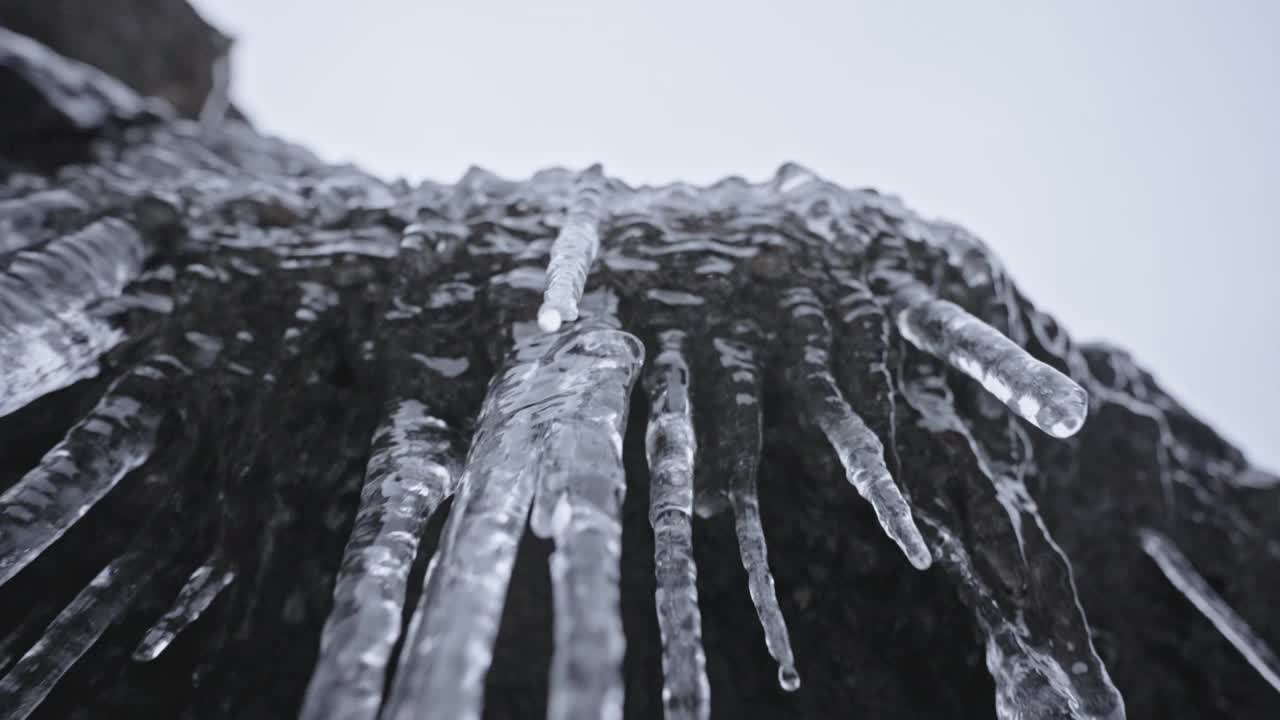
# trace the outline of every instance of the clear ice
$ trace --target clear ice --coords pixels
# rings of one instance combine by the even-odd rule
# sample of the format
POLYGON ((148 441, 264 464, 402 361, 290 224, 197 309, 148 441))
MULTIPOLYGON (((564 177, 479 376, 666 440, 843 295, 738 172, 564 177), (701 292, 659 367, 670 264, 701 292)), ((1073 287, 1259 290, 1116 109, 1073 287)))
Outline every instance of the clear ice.
POLYGON ((663 648, 663 702, 668 720, 704 720, 710 716, 710 691, 701 634, 701 619, 697 594, 697 573, 692 544, 692 529, 694 465, 697 448, 689 392, 690 372, 686 356, 687 335, 681 330, 659 331, 657 352, 645 379, 651 410, 646 432, 646 454, 650 470, 651 485, 649 519, 654 531, 657 616, 663 648))
POLYGON ((778 683, 785 691, 796 691, 801 685, 786 623, 778 602, 774 580, 769 568, 766 539, 760 516, 757 477, 762 441, 761 370, 753 343, 761 334, 755 323, 735 322, 725 337, 716 337, 713 341, 721 374, 717 397, 732 402, 732 407, 720 421, 721 433, 719 451, 733 456, 729 492, 741 560, 748 577, 749 592, 763 630, 767 649, 778 664, 778 683))
POLYGON ((796 329, 804 335, 793 352, 800 354, 794 366, 798 376, 792 381, 812 418, 832 446, 846 472, 847 479, 872 506, 884 531, 902 550, 911 564, 918 569, 926 569, 932 564, 932 555, 914 521, 910 507, 885 466, 883 444, 847 403, 832 377, 829 364, 831 341, 830 327, 820 302, 811 289, 797 286, 785 292, 781 305, 796 329))
POLYGON ((50 241, 43 246, 18 252, 0 274, 0 416, 6 415, 51 392, 98 373, 97 358, 124 339, 124 333, 91 312, 93 304, 114 298, 140 273, 146 253, 144 242, 134 227, 118 219, 102 219, 74 233, 50 241))
POLYGON ((908 280, 901 283, 894 294, 893 307, 898 328, 904 338, 920 349, 938 357, 978 382, 989 392, 1019 415, 1053 437, 1064 438, 1074 435, 1083 425, 1088 413, 1088 395, 1083 388, 1058 370, 1038 360, 999 331, 950 301, 939 299, 917 282, 908 280))
POLYGON ((171 608, 147 631, 133 654, 133 660, 146 662, 156 659, 184 629, 199 619, 222 591, 235 580, 235 572, 225 565, 225 561, 218 558, 194 570, 180 591, 171 608))
POLYGON ((147 401, 168 386, 169 376, 181 374, 186 367, 172 358, 163 355, 142 364, 117 379, 89 415, 70 429, 63 440, 45 455, 34 469, 0 495, 0 586, 9 581, 74 524, 131 471, 144 463, 151 455, 162 416, 160 409, 147 401))
POLYGON ((618 717, 622 707, 621 665, 623 644, 617 583, 621 531, 619 517, 624 486, 620 470, 621 438, 631 385, 644 355, 639 340, 613 328, 613 298, 600 296, 596 318, 548 335, 517 329, 515 345, 486 396, 456 499, 438 552, 429 565, 422 597, 407 634, 403 654, 383 717, 398 720, 416 717, 428 698, 434 713, 461 720, 480 717, 484 676, 492 660, 493 647, 518 544, 532 506, 532 530, 557 541, 552 561, 556 647, 553 656, 549 713, 554 717, 618 717))
MULTIPOLYGON (((1116 350, 1094 348, 1089 356, 1020 298, 986 247, 956 227, 919 218, 890 196, 843 189, 791 164, 762 184, 731 177, 710 186, 630 187, 593 166, 580 173, 553 168, 519 184, 473 169, 457 185, 383 183, 350 167, 335 167, 236 123, 174 121, 118 83, 0 30, 0 66, 18 65, 53 109, 87 132, 108 122, 126 123, 95 146, 94 161, 0 182, 0 416, 10 423, 52 424, 25 406, 67 387, 51 404, 83 398, 88 416, 58 428, 0 497, 0 586, 34 562, 33 579, 56 561, 39 557, 108 494, 137 491, 124 477, 146 464, 180 496, 193 465, 160 438, 199 430, 226 452, 205 475, 233 490, 237 504, 197 533, 251 547, 261 539, 263 558, 302 560, 296 574, 333 595, 302 717, 478 720, 503 612, 531 599, 507 592, 525 529, 551 542, 552 657, 521 659, 548 678, 550 718, 620 718, 624 702, 621 549, 626 476, 623 447, 634 383, 641 375, 650 413, 645 432, 664 709, 669 719, 710 717, 707 654, 722 652, 724 621, 699 607, 699 581, 715 585, 725 568, 694 565, 693 526, 730 509, 749 595, 785 691, 801 684, 782 606, 806 609, 805 571, 775 536, 771 571, 757 476, 780 456, 778 443, 814 439, 832 446, 847 477, 915 568, 939 567, 906 583, 948 582, 982 639, 1000 718, 1121 718, 1125 707, 1095 648, 1070 567, 1028 485, 1068 462, 1036 463, 1044 452, 1076 460, 1079 443, 1051 444, 1078 432, 1093 403, 1155 424, 1155 441, 1142 448, 1161 483, 1206 508, 1239 469, 1228 450, 1187 450, 1187 417, 1116 350), (287 415, 316 396, 333 400, 336 432, 291 446, 287 415), (352 460, 319 522, 286 494, 321 486, 315 457, 352 460), (312 521, 334 534, 334 552, 287 553, 284 533, 312 521), (438 550, 428 559, 422 535, 453 495, 438 550), (950 365, 1050 437, 1037 438, 950 365), (421 588, 408 587, 414 562, 427 564, 421 588), (654 340, 649 361, 629 327, 654 340), (192 357, 155 354, 180 341, 192 357), (104 372, 102 385, 74 384, 104 372)), ((26 718, 113 623, 121 620, 160 562, 131 550, 110 563, 27 650, 9 633, 4 650, 27 651, 0 681, 0 708, 26 718)), ((238 558, 211 551, 134 650, 150 673, 183 653, 163 651, 179 635, 198 643, 220 606, 254 594, 280 570, 268 560, 241 576, 238 558)), ((1277 657, 1162 534, 1141 530, 1142 549, 1273 687, 1280 688, 1277 657)), ((257 651, 310 609, 300 589, 267 629, 248 612, 239 642, 257 651)), ((796 504, 800 488, 768 475, 764 501, 777 486, 796 504)), ((795 516, 780 515, 783 541, 797 537, 795 516)))
POLYGON ((128 610, 133 598, 155 571, 155 558, 140 551, 130 551, 108 564, 71 602, 51 623, 42 636, 0 680, 0 706, 11 720, 24 720, 35 711, 62 677, 119 617, 128 610))
POLYGON ((1156 564, 1169 581, 1222 635, 1273 688, 1280 692, 1280 660, 1272 649, 1226 601, 1215 591, 1171 540, 1155 530, 1143 528, 1138 531, 1142 549, 1156 564))
POLYGON ((602 167, 597 164, 584 171, 575 181, 564 223, 552 246, 546 274, 547 282, 542 304, 537 313, 538 324, 544 331, 552 332, 558 329, 562 323, 577 320, 579 313, 578 304, 582 296, 586 280, 600 247, 600 226, 605 188, 605 180, 602 167))
POLYGON ((419 400, 401 400, 374 435, 359 507, 334 588, 334 601, 321 638, 319 658, 304 701, 301 718, 374 718, 381 703, 387 664, 396 640, 400 637, 409 574, 425 524, 442 502, 453 494, 457 476, 457 452, 450 427, 419 400))

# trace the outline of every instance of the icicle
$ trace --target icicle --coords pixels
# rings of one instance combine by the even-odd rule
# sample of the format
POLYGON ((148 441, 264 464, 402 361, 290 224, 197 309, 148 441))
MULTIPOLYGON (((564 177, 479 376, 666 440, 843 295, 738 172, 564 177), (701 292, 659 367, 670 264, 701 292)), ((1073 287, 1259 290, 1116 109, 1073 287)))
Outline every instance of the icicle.
POLYGON ((545 331, 554 333, 563 323, 577 320, 579 313, 578 306, 589 271, 599 249, 599 226, 601 221, 605 180, 601 166, 597 164, 590 167, 577 178, 564 224, 552 247, 546 275, 547 281, 543 302, 537 316, 539 326, 545 331))
MULTIPOLYGON (((969 469, 962 462, 955 472, 979 474, 990 487, 971 487, 962 507, 956 507, 940 480, 924 491, 936 493, 919 506, 918 518, 933 529, 943 567, 963 594, 987 640, 986 663, 995 685, 997 714, 1002 720, 1029 717, 1069 717, 1075 720, 1123 720, 1124 702, 1094 646, 1092 635, 1077 594, 1068 559, 1053 539, 1015 467, 1016 456, 1009 454, 994 459, 987 448, 1000 442, 998 432, 983 433, 987 441, 981 444, 970 429, 973 421, 960 418, 941 368, 931 361, 906 370, 903 397, 920 415, 918 425, 926 431, 942 436, 951 436, 968 448, 969 469), (1030 583, 1054 590, 1046 594, 1019 590, 1012 593, 1007 588, 1024 588, 1030 583), (973 535, 971 527, 986 527, 981 535, 973 535), (993 576, 1004 588, 993 587, 993 576)), ((996 426, 1014 422, 1006 416, 992 421, 996 426)))
POLYGON ((893 311, 897 326, 902 335, 917 348, 941 358, 953 367, 977 381, 988 391, 1020 416, 1054 437, 1063 438, 1073 435, 1082 427, 1088 412, 1088 396, 1084 389, 1057 370, 1033 357, 998 331, 953 303, 936 298, 929 290, 912 280, 900 280, 893 296, 893 311))
POLYGON ((49 226, 56 226, 73 218, 78 218, 89 211, 88 204, 77 195, 64 189, 51 189, 40 191, 16 198, 0 200, 0 255, 25 249, 39 242, 49 226))
MULTIPOLYGON (((729 494, 734 513, 735 527, 741 560, 748 576, 749 592, 763 630, 767 649, 778 664, 778 682, 785 691, 796 691, 800 682, 785 620, 778 603, 773 577, 769 569, 766 543, 760 516, 757 488, 757 473, 762 442, 761 373, 752 346, 736 337, 717 338, 712 341, 725 376, 715 395, 724 405, 717 408, 721 441, 715 450, 734 454, 729 494)), ((743 323, 737 323, 735 336, 759 332, 743 323)))
POLYGON ((38 708, 57 683, 128 607, 138 590, 152 575, 156 566, 155 557, 132 550, 111 562, 93 579, 51 623, 41 638, 0 681, 0 705, 10 720, 23 720, 38 708))
POLYGON ((133 659, 140 662, 146 662, 156 659, 180 633, 197 620, 212 603, 219 593, 234 581, 235 573, 226 567, 221 559, 214 559, 195 570, 179 593, 171 609, 167 612, 148 630, 133 654, 133 659))
POLYGON ((704 719, 710 716, 710 693, 701 634, 701 619, 697 600, 696 569, 692 546, 693 475, 696 444, 689 393, 689 369, 684 352, 686 334, 679 330, 665 330, 658 334, 659 351, 644 381, 652 406, 646 434, 646 454, 651 474, 650 520, 655 536, 656 607, 663 648, 663 698, 667 720, 689 718, 704 719))
POLYGON ((320 654, 303 706, 301 718, 374 718, 381 704, 387 660, 400 633, 408 577, 424 527, 434 511, 454 490, 457 477, 454 445, 450 428, 418 400, 403 400, 376 431, 360 503, 334 589, 334 602, 321 638, 320 654))
POLYGON ((1151 529, 1143 528, 1138 531, 1143 551, 1152 558, 1172 585, 1195 606, 1273 688, 1280 692, 1280 660, 1264 640, 1257 635, 1243 618, 1214 590, 1170 539, 1151 529))
MULTIPOLYGON (((631 389, 644 358, 644 348, 636 337, 618 330, 610 307, 576 324, 560 348, 546 360, 546 377, 556 385, 555 394, 567 398, 553 412, 543 411, 547 429, 542 444, 537 495, 530 519, 531 529, 540 536, 553 539, 556 547, 550 558, 554 604, 554 648, 551 665, 548 717, 554 719, 621 718, 624 690, 622 667, 625 644, 620 608, 621 513, 625 487, 622 448, 631 389)), ((584 313, 591 313, 591 295, 584 302, 584 313)))
POLYGON ((459 488, 439 550, 428 566, 423 592, 407 632, 402 655, 382 718, 389 720, 408 720, 419 717, 423 703, 429 703, 434 715, 459 720, 479 719, 482 707, 484 678, 492 660, 493 647, 518 546, 533 499, 536 469, 542 456, 542 428, 537 426, 538 416, 564 400, 553 378, 541 370, 543 358, 553 356, 566 337, 559 334, 523 333, 486 395, 459 488))
POLYGON ((40 554, 74 524, 126 475, 146 461, 152 452, 162 415, 142 399, 165 390, 168 374, 186 369, 168 356, 159 356, 136 367, 115 381, 89 415, 70 429, 62 441, 46 454, 37 466, 0 496, 0 586, 5 583, 40 554))
POLYGON ((782 307, 789 312, 792 323, 804 336, 803 345, 794 349, 799 353, 790 372, 799 374, 793 383, 803 395, 807 409, 836 452, 846 472, 849 481, 872 506, 886 534, 899 545, 913 566, 923 570, 930 566, 932 557, 913 519, 910 508, 886 468, 882 443, 847 403, 831 375, 829 360, 831 337, 829 324, 816 295, 809 288, 791 288, 783 296, 782 307))
POLYGON ((19 252, 0 279, 0 416, 7 415, 42 396, 97 373, 96 359, 123 339, 123 333, 87 310, 92 303, 119 296, 124 287, 140 273, 146 249, 140 236, 131 226, 117 219, 105 219, 34 250, 19 252))

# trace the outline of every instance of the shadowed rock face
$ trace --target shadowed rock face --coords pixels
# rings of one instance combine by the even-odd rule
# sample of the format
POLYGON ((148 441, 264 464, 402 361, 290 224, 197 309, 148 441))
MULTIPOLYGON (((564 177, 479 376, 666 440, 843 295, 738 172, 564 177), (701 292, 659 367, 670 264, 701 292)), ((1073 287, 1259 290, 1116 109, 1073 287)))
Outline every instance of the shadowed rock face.
POLYGON ((46 117, 79 118, 76 135, 47 154, 29 135, 0 161, 0 703, 19 717, 649 717, 1153 718, 1273 718, 1279 709, 1273 589, 1280 586, 1278 484, 1172 399, 1121 349, 1076 343, 1021 295, 989 248, 957 226, 919 218, 893 197, 835 186, 794 165, 755 185, 733 177, 711 186, 631 187, 598 169, 546 171, 519 183, 474 170, 454 185, 386 183, 235 123, 201 125, 174 119, 76 63, 0 35, 0 65, 44 68, 9 76, 46 117))
POLYGON ((192 7, 182 0, 0 0, 0 26, 36 39, 61 54, 96 67, 144 95, 164 98, 186 117, 197 118, 209 98, 225 100, 226 68, 225 60, 232 41, 206 23, 192 7))

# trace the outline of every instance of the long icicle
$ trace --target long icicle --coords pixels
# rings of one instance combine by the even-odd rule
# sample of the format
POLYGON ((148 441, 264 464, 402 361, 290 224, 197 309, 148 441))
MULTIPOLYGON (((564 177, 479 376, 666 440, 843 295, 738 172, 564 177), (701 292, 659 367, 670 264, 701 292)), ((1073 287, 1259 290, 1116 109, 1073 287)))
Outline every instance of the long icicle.
POLYGON ((805 406, 836 452, 846 472, 848 480, 872 506, 886 534, 899 545, 912 565, 919 569, 926 569, 932 564, 932 556, 917 527, 908 504, 891 476, 885 463, 882 443, 850 406, 836 385, 830 369, 831 330, 820 302, 811 289, 796 286, 783 293, 782 306, 789 314, 792 324, 803 337, 795 349, 789 373, 799 374, 791 382, 803 396, 805 406))
POLYGON ((122 613, 126 611, 139 589, 153 574, 157 566, 155 557, 140 551, 130 551, 108 564, 72 601, 50 624, 41 638, 0 681, 0 703, 11 720, 24 720, 39 707, 58 682, 122 613))
POLYGON ((701 618, 697 598, 697 574, 692 545, 693 477, 696 443, 689 392, 689 368, 685 356, 686 334, 678 329, 658 332, 658 353, 644 379, 651 407, 646 434, 646 453, 651 475, 650 522, 654 530, 657 616, 663 649, 663 700, 667 720, 704 720, 710 716, 710 693, 701 634, 701 618))
POLYGON ((183 630, 199 619, 217 597, 235 579, 235 572, 229 568, 221 558, 212 558, 193 572, 179 593, 172 607, 147 631, 132 656, 135 661, 148 662, 157 658, 183 630))
POLYGON ((1280 692, 1280 659, 1264 640, 1257 635, 1248 624, 1207 582, 1171 540, 1154 530, 1143 528, 1138 531, 1143 551, 1154 561, 1171 584, 1199 610, 1273 688, 1280 692))
POLYGON ((734 514, 735 528, 742 563, 747 574, 749 592, 763 630, 767 649, 778 664, 778 681, 783 690, 794 691, 800 687, 800 681, 786 623, 777 599, 774 581, 768 563, 767 547, 760 515, 757 478, 762 441, 761 371, 753 346, 743 337, 758 336, 760 331, 749 322, 737 322, 730 329, 730 337, 715 337, 712 342, 723 374, 715 395, 723 405, 717 410, 719 442, 717 450, 734 455, 729 495, 734 514))
POLYGON ((115 381, 89 415, 70 429, 62 440, 42 458, 39 464, 0 496, 0 586, 7 582, 60 537, 124 477, 147 460, 153 450, 162 416, 144 399, 166 390, 171 374, 190 372, 181 363, 169 356, 159 356, 137 366, 115 381))
POLYGON ((625 643, 622 626, 620 587, 622 529, 621 514, 626 483, 622 452, 630 393, 644 359, 644 348, 636 337, 616 329, 610 300, 602 312, 592 312, 593 294, 583 300, 588 319, 573 328, 569 341, 548 360, 548 376, 568 399, 548 417, 537 494, 530 518, 531 529, 539 536, 553 538, 556 547, 550 558, 554 607, 554 639, 547 715, 551 720, 621 718, 624 693, 622 670, 625 643))
POLYGON ((359 507, 334 588, 334 603, 321 637, 320 655, 304 701, 301 718, 374 719, 381 703, 388 659, 400 632, 408 578, 424 527, 435 510, 453 493, 457 477, 454 442, 449 427, 418 400, 399 401, 394 410, 376 431, 359 507))
POLYGON ((565 322, 572 322, 579 317, 578 304, 582 296, 586 280, 599 249, 599 226, 602 218, 605 181, 602 167, 597 163, 581 173, 576 179, 564 225, 553 243, 546 273, 546 288, 543 301, 537 315, 538 324, 544 331, 554 332, 565 322))
POLYGON ((919 349, 934 355, 975 380, 1017 414, 1052 436, 1062 438, 1074 435, 1083 425, 1088 415, 1088 395, 1084 389, 1058 370, 1036 359, 1000 332, 952 302, 936 298, 927 288, 904 276, 897 279, 892 298, 893 317, 901 335, 919 349))
POLYGON ((7 415, 40 397, 97 373, 96 359, 123 339, 123 332, 87 311, 94 303, 116 297, 141 271, 147 248, 138 232, 125 222, 114 218, 98 221, 77 232, 51 241, 40 248, 19 252, 0 277, 0 416, 7 415))
POLYGON ((439 550, 429 564, 422 595, 407 632, 399 665, 382 717, 386 720, 411 720, 420 716, 423 703, 429 702, 433 715, 458 720, 478 720, 482 711, 484 679, 493 658, 493 649, 518 546, 534 495, 535 469, 542 449, 531 417, 540 396, 539 362, 545 353, 553 353, 561 336, 527 332, 517 342, 502 371, 491 384, 480 413, 478 426, 439 550))

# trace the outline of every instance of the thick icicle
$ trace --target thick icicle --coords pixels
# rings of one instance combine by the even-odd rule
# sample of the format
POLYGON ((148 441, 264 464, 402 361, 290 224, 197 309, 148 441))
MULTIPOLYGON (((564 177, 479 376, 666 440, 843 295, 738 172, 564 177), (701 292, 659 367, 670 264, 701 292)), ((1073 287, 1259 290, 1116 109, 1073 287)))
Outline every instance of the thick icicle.
POLYGON ((918 348, 942 359, 955 368, 977 381, 988 391, 1020 416, 1054 437, 1063 438, 1073 435, 1082 427, 1088 412, 1088 397, 1085 390, 1061 372, 1035 358, 997 330, 953 303, 936 297, 926 288, 912 280, 899 280, 893 294, 893 315, 901 335, 918 348))
POLYGON ((690 372, 685 356, 686 334, 679 330, 665 330, 658 333, 658 352, 644 380, 652 408, 646 432, 646 453, 651 475, 650 522, 654 530, 657 616, 663 648, 663 699, 667 719, 704 719, 710 717, 710 693, 701 634, 701 618, 697 598, 697 574, 692 545, 693 480, 696 443, 689 392, 690 372))
POLYGON ((158 356, 136 367, 115 381, 89 415, 70 429, 62 441, 47 453, 38 465, 0 496, 0 585, 4 584, 55 541, 124 477, 147 460, 153 450, 162 415, 146 398, 165 390, 170 373, 187 371, 178 361, 168 356, 158 356))
POLYGON ((1171 540, 1154 530, 1144 528, 1139 530, 1139 537, 1143 550, 1154 561, 1171 584, 1195 606, 1273 688, 1280 692, 1280 659, 1264 640, 1257 635, 1248 624, 1207 582, 1171 540))
POLYGON ((129 606, 138 590, 152 575, 156 567, 155 558, 139 551, 130 551, 107 565, 50 624, 41 638, 0 681, 0 705, 10 720, 24 720, 40 705, 63 676, 129 606))
POLYGON ((763 630, 768 651, 778 664, 778 681, 783 690, 792 691, 799 689, 800 681, 786 623, 778 603, 773 577, 769 569, 766 542, 760 516, 757 477, 762 440, 761 371, 751 344, 741 339, 742 335, 758 335, 759 331, 746 322, 738 322, 731 329, 730 337, 714 337, 713 344, 722 373, 714 397, 724 405, 715 409, 718 422, 716 452, 733 455, 729 492, 741 560, 748 577, 748 588, 763 630))
POLYGON ((891 476, 885 463, 883 444, 851 408, 836 385, 830 369, 831 332, 828 320, 816 295, 809 288, 797 287, 784 292, 782 307, 789 313, 793 326, 804 337, 794 350, 797 356, 791 359, 789 374, 793 374, 792 384, 803 397, 805 407, 837 453, 849 481, 872 506, 887 535, 899 545, 913 566, 919 569, 929 568, 932 556, 917 527, 908 504, 891 476))
POLYGON ((624 690, 622 667, 625 646, 620 607, 621 511, 626 486, 621 450, 631 390, 644 358, 644 349, 636 337, 616 329, 611 299, 596 313, 587 304, 598 298, 590 296, 583 302, 587 319, 574 326, 562 347, 547 359, 546 377, 555 383, 555 394, 564 398, 539 419, 548 425, 542 444, 537 493, 529 524, 537 535, 553 539, 556 547, 550 558, 554 606, 554 648, 551 667, 548 718, 556 719, 621 718, 624 690))
POLYGON ((552 332, 558 329, 562 323, 577 320, 579 313, 578 305, 592 264, 599 250, 599 226, 602 218, 605 180, 602 167, 597 164, 587 169, 576 179, 564 224, 553 244, 546 274, 546 288, 543 301, 537 316, 539 325, 544 331, 552 332))
POLYGON ((542 464, 548 430, 581 405, 583 394, 595 388, 566 386, 559 376, 566 362, 593 364, 597 359, 572 350, 585 341, 578 332, 543 334, 523 325, 516 327, 516 343, 501 372, 491 384, 480 413, 477 430, 439 551, 430 563, 421 600, 408 629, 402 657, 383 717, 389 720, 408 720, 419 716, 422 702, 430 702, 433 715, 466 720, 480 718, 484 678, 492 659, 493 648, 516 553, 533 498, 538 467, 542 464))
POLYGON ((132 656, 135 661, 146 662, 156 659, 180 633, 197 620, 213 602, 221 591, 231 584, 236 575, 220 558, 212 560, 196 569, 180 591, 173 605, 145 634, 132 656))
POLYGON ((376 431, 360 503, 334 589, 334 602, 321 638, 320 655, 306 695, 301 718, 340 718, 347 720, 375 717, 382 700, 386 666, 394 644, 400 635, 407 582, 422 531, 433 512, 453 493, 457 476, 454 441, 447 425, 418 400, 403 400, 376 431))
POLYGON ((97 373, 96 359, 123 339, 123 333, 88 311, 92 303, 116 297, 141 271, 146 249, 141 237, 130 225, 115 218, 96 222, 78 232, 54 240, 37 249, 19 252, 0 278, 0 417, 10 413, 40 397, 97 373))

